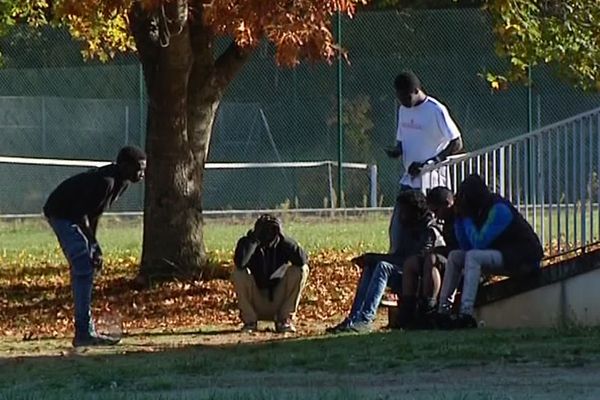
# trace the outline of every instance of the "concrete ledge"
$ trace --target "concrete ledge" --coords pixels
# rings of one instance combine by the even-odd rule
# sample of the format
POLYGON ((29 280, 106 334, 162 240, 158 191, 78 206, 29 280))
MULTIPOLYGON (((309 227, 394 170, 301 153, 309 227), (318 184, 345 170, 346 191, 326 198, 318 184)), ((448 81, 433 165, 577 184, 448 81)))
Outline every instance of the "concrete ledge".
POLYGON ((600 248, 591 252, 582 255, 541 269, 536 273, 529 276, 517 279, 511 278, 485 285, 479 288, 476 306, 481 306, 545 286, 582 274, 598 269, 600 269, 600 248))
POLYGON ((482 286, 478 294, 476 314, 485 326, 500 328, 533 327, 550 327, 565 324, 575 324, 583 326, 591 326, 600 325, 600 250, 596 250, 542 269, 534 275, 518 279, 509 279, 482 286))

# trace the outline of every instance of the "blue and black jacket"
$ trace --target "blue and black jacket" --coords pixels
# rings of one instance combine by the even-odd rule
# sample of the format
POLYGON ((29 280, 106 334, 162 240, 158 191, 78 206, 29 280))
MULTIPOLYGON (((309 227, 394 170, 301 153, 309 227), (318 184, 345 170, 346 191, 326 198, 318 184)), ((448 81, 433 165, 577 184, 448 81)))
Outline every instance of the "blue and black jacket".
POLYGON ((538 237, 531 226, 511 203, 499 195, 489 193, 490 199, 488 208, 481 213, 482 217, 477 220, 472 217, 458 217, 455 223, 455 233, 460 249, 467 251, 473 249, 492 249, 500 251, 503 257, 504 266, 508 271, 513 270, 518 271, 523 266, 530 266, 538 268, 543 257, 543 249, 538 237))

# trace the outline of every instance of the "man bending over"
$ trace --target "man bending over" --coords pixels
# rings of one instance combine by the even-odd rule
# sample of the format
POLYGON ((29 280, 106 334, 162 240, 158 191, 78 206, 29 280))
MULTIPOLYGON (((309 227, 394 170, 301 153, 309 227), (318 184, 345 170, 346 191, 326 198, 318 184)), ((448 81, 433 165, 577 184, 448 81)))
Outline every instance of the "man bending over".
POLYGON ((116 163, 75 175, 62 182, 50 195, 43 209, 44 214, 55 233, 62 249, 69 263, 74 304, 75 336, 72 343, 74 347, 83 346, 106 345, 116 344, 119 340, 96 334, 91 314, 91 305, 94 274, 102 268, 102 252, 96 237, 97 228, 100 216, 122 195, 131 182, 136 183, 143 179, 146 166, 146 153, 137 147, 127 146, 119 151, 116 163))

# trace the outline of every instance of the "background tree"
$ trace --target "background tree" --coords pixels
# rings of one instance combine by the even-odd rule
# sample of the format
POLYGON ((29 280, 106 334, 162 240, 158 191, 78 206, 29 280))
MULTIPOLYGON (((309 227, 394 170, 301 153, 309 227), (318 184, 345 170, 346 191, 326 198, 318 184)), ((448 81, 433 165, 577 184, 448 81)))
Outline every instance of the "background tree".
MULTIPOLYGON (((252 49, 264 38, 274 44, 276 61, 283 66, 295 66, 301 59, 332 60, 338 53, 331 30, 332 16, 338 9, 352 16, 356 6, 367 0, 53 0, 3 0, 0 4, 0 35, 19 21, 36 26, 54 24, 68 26, 72 35, 86 43, 84 56, 106 60, 119 51, 136 50, 142 63, 149 99, 146 149, 150 158, 144 212, 144 242, 140 276, 190 276, 198 273, 206 261, 202 237, 202 177, 215 113, 228 85, 250 56, 252 49), (217 36, 230 37, 231 43, 222 54, 214 54, 217 36)), ((499 40, 497 51, 510 60, 511 70, 505 78, 490 76, 490 80, 498 86, 502 79, 524 79, 528 67, 544 62, 554 65, 560 73, 584 87, 597 89, 600 33, 600 4, 596 0, 489 0, 485 3, 491 14, 499 40)), ((445 0, 375 0, 378 7, 452 7, 455 3, 445 0)), ((457 0, 456 6, 479 4, 477 0, 457 0)))
POLYGON ((366 7, 374 10, 397 9, 438 9, 461 8, 471 8, 480 7, 485 4, 485 0, 374 0, 366 7))
MULTIPOLYGON (((344 129, 344 134, 345 156, 349 161, 354 162, 373 163, 372 142, 373 129, 375 128, 371 115, 372 109, 371 101, 368 95, 360 94, 350 98, 343 99, 343 113, 342 122, 344 129)), ((333 130, 338 124, 337 107, 336 100, 331 106, 327 122, 327 126, 333 130)))
POLYGON ((527 68, 540 64, 548 64, 554 67, 558 75, 585 89, 600 90, 600 2, 596 0, 373 0, 367 7, 371 9, 439 9, 473 7, 482 7, 488 10, 493 20, 494 30, 498 38, 496 53, 508 60, 510 65, 509 71, 498 74, 489 74, 488 79, 494 87, 500 88, 510 81, 527 82, 527 68))
POLYGON ((216 111, 227 87, 263 38, 274 44, 277 64, 294 67, 301 59, 332 61, 339 52, 331 32, 332 16, 339 10, 347 15, 353 15, 356 5, 367 0, 89 0, 8 0, 0 4, 0 30, 21 21, 37 26, 50 23, 68 26, 72 36, 86 42, 84 56, 106 60, 119 51, 136 50, 142 65, 149 101, 146 148, 149 157, 144 210, 144 237, 140 277, 169 278, 174 276, 187 277, 198 275, 206 262, 203 234, 202 199, 204 166, 216 111), (215 42, 218 36, 231 37, 231 44, 220 54, 215 54, 215 42))
POLYGON ((559 74, 584 89, 600 90, 600 2, 596 0, 490 0, 488 7, 493 17, 495 33, 498 37, 497 53, 509 59, 511 68, 505 77, 488 76, 497 87, 508 80, 527 80, 527 67, 542 64, 548 64, 554 67, 559 74))

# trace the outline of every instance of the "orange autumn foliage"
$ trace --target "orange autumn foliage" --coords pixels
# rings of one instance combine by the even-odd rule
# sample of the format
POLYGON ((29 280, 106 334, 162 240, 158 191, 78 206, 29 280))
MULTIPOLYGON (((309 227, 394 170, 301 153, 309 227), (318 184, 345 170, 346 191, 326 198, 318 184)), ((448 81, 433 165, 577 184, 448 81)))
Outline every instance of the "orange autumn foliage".
MULTIPOLYGON (((336 45, 332 29, 332 18, 338 11, 350 17, 354 16, 357 6, 367 4, 367 0, 160 0, 140 0, 143 8, 148 13, 163 14, 172 26, 178 23, 201 25, 215 35, 231 37, 240 47, 249 48, 256 47, 262 39, 266 39, 276 47, 276 60, 280 65, 293 66, 303 59, 332 61, 342 50, 336 45)), ((135 50, 135 45, 129 30, 129 11, 134 4, 134 0, 56 0, 52 2, 41 0, 28 0, 24 2, 14 2, 12 15, 21 15, 31 23, 37 25, 54 21, 66 25, 74 36, 86 42, 85 57, 95 56, 106 59, 121 51, 135 50)))

